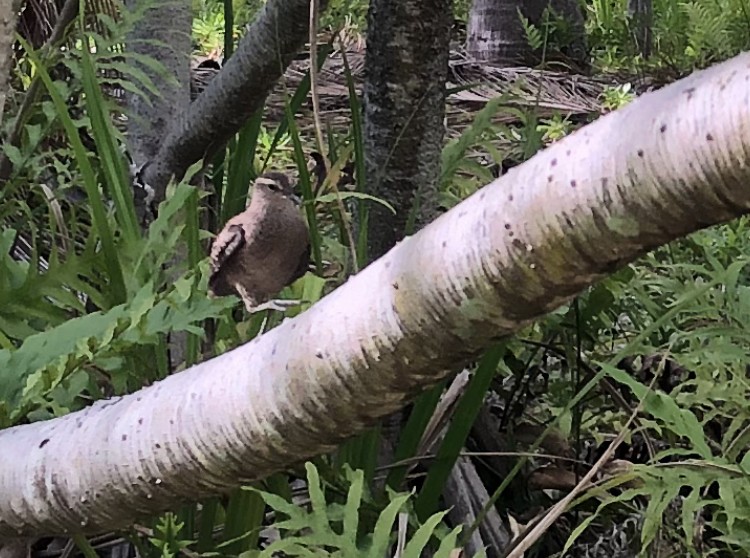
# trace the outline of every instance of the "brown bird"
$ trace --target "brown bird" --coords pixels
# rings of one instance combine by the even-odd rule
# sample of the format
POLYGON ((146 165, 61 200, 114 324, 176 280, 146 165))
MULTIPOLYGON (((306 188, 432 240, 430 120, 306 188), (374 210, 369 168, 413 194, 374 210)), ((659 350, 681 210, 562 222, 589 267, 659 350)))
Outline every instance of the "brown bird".
POLYGON ((299 301, 279 300, 268 300, 283 289, 304 275, 308 269, 310 258, 310 246, 308 229, 299 209, 299 200, 293 193, 293 186, 286 175, 278 172, 268 172, 258 177, 254 184, 251 201, 246 210, 230 219, 214 241, 210 255, 212 271, 209 281, 209 292, 215 296, 240 295, 249 313, 267 309, 283 310, 287 307, 299 304, 299 301))

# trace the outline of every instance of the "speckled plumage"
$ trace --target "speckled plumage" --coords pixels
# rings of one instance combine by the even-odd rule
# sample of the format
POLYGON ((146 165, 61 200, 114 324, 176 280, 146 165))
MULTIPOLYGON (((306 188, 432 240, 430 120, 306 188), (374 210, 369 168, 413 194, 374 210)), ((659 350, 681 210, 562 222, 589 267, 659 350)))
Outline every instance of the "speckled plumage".
POLYGON ((308 269, 310 254, 309 233, 299 208, 293 197, 293 188, 288 178, 285 174, 269 172, 259 177, 254 184, 250 205, 243 212, 230 219, 214 241, 210 256, 212 272, 209 282, 210 293, 216 296, 239 295, 249 310, 267 301, 304 274, 308 269))

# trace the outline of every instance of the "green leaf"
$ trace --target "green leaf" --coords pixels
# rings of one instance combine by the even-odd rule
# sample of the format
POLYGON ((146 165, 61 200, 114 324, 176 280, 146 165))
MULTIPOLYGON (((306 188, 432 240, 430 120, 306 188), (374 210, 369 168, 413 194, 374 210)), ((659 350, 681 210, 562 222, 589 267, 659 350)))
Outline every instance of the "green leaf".
POLYGON ((433 535, 436 528, 448 511, 448 510, 432 515, 417 531, 412 538, 407 544, 404 550, 403 558, 420 558, 430 539, 433 535))
POLYGON ((118 253, 115 246, 114 235, 110 228, 103 201, 99 193, 98 183, 87 152, 80 138, 78 131, 69 114, 65 100, 51 78, 35 52, 23 38, 16 36, 36 70, 39 77, 45 85, 57 111, 57 115, 64 127, 72 145, 76 160, 82 174, 95 228, 99 234, 103 250, 111 287, 111 303, 120 304, 126 300, 127 295, 118 253))
POLYGON ((305 462, 305 468, 307 472, 308 486, 310 497, 312 511, 311 518, 311 528, 318 534, 326 534, 334 537, 336 536, 330 527, 327 516, 327 508, 324 493, 320 481, 317 469, 314 464, 310 462, 305 462))
POLYGON ((353 473, 351 479, 351 483, 344 511, 342 541, 341 549, 348 556, 354 556, 357 552, 357 533, 359 521, 359 508, 361 504, 364 485, 364 474, 362 470, 358 470, 353 473))
POLYGON ((382 558, 385 554, 391 542, 391 534, 394 524, 399 513, 411 496, 411 494, 403 494, 395 497, 392 500, 380 514, 373 531, 372 545, 367 556, 370 558, 382 558))
POLYGON ((647 386, 640 383, 626 372, 608 364, 602 364, 603 368, 610 377, 627 386, 632 390, 636 397, 643 401, 643 409, 656 418, 664 422, 666 426, 676 434, 688 438, 694 448, 703 458, 708 459, 713 455, 705 439, 703 428, 695 415, 688 409, 682 409, 672 397, 660 391, 649 391, 647 386))
POLYGON ((334 192, 317 196, 314 201, 316 203, 330 203, 336 201, 337 197, 343 200, 351 198, 373 201, 382 205, 396 215, 396 211, 391 204, 380 198, 362 192, 358 192, 339 192, 338 194, 334 192))

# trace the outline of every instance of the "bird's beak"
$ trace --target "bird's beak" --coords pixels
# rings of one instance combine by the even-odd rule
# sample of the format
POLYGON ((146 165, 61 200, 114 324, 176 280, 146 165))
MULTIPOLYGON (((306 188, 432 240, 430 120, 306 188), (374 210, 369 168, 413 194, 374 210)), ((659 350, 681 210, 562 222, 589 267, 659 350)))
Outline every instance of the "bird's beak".
POLYGON ((302 202, 301 198, 298 196, 294 194, 290 194, 289 197, 295 204, 295 205, 300 206, 302 202))

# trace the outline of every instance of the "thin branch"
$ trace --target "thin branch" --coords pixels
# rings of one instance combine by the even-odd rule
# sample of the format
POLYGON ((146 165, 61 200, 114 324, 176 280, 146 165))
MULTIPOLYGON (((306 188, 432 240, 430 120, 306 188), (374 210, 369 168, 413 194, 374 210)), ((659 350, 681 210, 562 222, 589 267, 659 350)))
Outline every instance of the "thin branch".
MULTIPOLYGON (((304 46, 307 35, 309 16, 309 0, 272 0, 266 3, 238 45, 236 51, 222 69, 190 107, 186 118, 178 122, 166 137, 153 161, 144 170, 144 180, 156 190, 158 199, 162 199, 168 182, 173 176, 182 177, 188 168, 231 138, 264 103, 266 97, 299 50, 304 46)), ((325 8, 328 0, 321 0, 321 9, 325 8)))

